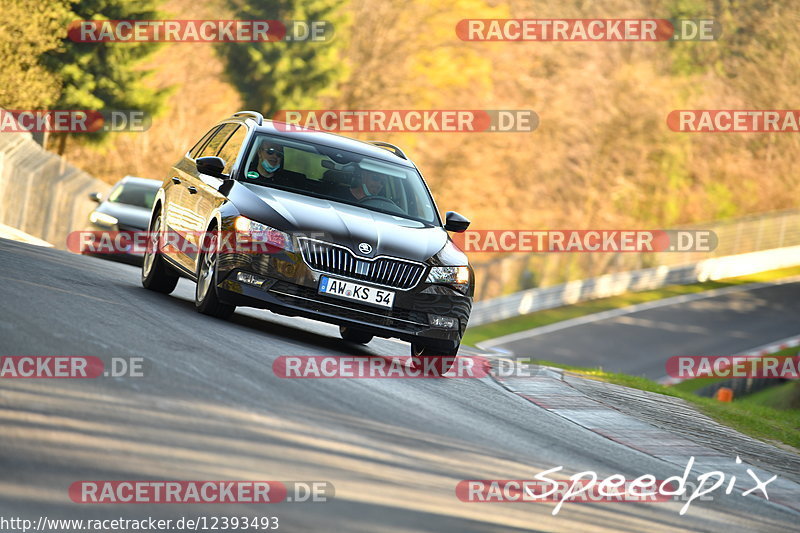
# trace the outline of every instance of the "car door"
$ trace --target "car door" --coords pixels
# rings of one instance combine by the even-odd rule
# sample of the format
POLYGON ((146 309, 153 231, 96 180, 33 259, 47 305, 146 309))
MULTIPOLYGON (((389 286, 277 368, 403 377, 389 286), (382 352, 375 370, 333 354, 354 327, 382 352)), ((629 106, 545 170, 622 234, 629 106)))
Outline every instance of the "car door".
POLYGON ((172 168, 167 193, 167 207, 166 214, 168 227, 171 231, 169 237, 175 245, 168 256, 174 263, 191 273, 195 272, 194 266, 199 240, 196 233, 201 224, 196 218, 193 210, 198 180, 197 176, 196 159, 208 155, 215 155, 220 146, 236 126, 231 124, 225 124, 217 126, 208 132, 205 137, 172 168), (231 126, 225 132, 226 126, 231 126))
POLYGON ((163 214, 167 230, 175 232, 185 231, 187 230, 180 216, 181 210, 181 204, 186 201, 183 195, 187 192, 183 181, 187 178, 185 175, 194 163, 194 159, 197 155, 213 136, 221 126, 215 126, 204 135, 187 154, 182 157, 180 161, 170 168, 170 173, 163 185, 165 193, 165 203, 163 207, 163 214))
MULTIPOLYGON (((199 248, 202 243, 202 238, 213 210, 224 201, 225 196, 218 191, 223 179, 199 173, 195 164, 192 172, 187 175, 186 185, 188 194, 185 205, 186 211, 185 216, 192 228, 189 236, 191 244, 187 258, 190 262, 189 267, 195 273, 199 256, 199 248)), ((199 153, 197 157, 217 156, 225 158, 222 153, 225 146, 233 137, 240 137, 237 133, 241 130, 246 136, 246 128, 235 123, 225 123, 215 134, 199 153)), ((230 165, 226 162, 226 173, 230 173, 230 165)), ((234 162, 237 155, 233 155, 234 162)))
POLYGON ((172 244, 166 250, 166 257, 171 261, 188 270, 191 266, 185 252, 185 237, 191 229, 185 216, 185 207, 188 202, 187 182, 192 169, 195 165, 194 160, 222 126, 217 125, 210 129, 181 160, 170 169, 170 174, 164 184, 165 198, 163 213, 167 231, 166 242, 172 244))

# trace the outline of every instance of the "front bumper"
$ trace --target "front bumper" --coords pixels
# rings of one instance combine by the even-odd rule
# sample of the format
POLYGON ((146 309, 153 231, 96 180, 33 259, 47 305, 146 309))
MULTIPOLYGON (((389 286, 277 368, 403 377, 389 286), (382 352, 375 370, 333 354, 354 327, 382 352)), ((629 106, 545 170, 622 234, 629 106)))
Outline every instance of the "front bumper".
MULTIPOLYGON (((342 277, 310 269, 303 261, 299 253, 281 252, 273 254, 220 254, 218 291, 221 299, 231 304, 262 308, 292 316, 302 316, 329 323, 361 329, 377 336, 398 338, 405 341, 423 343, 434 348, 449 349, 459 344, 467 324, 473 299, 448 287, 421 282, 410 290, 393 289, 395 294, 393 309, 387 309, 332 297, 318 293, 320 276, 342 277), (459 325, 452 329, 433 327, 429 320, 431 314, 456 318, 459 325), (251 273, 267 278, 266 282, 260 287, 236 281, 239 271, 251 273)), ((368 282, 353 280, 357 283, 369 286, 376 286, 368 282)))

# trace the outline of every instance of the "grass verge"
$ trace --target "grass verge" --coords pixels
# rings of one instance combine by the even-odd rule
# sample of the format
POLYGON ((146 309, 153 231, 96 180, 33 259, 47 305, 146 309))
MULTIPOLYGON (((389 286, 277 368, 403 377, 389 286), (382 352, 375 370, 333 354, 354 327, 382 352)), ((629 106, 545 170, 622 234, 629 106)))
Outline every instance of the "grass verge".
POLYGON ((565 320, 600 312, 681 295, 697 293, 720 288, 750 283, 774 281, 783 278, 800 275, 800 267, 793 267, 734 278, 684 285, 673 285, 654 290, 631 293, 554 308, 475 327, 468 327, 462 340, 462 344, 473 346, 477 343, 490 339, 551 324, 565 320))
POLYGON ((753 394, 743 397, 740 401, 744 403, 769 407, 780 410, 791 409, 796 407, 800 401, 800 388, 796 382, 788 382, 777 386, 768 388, 753 394))

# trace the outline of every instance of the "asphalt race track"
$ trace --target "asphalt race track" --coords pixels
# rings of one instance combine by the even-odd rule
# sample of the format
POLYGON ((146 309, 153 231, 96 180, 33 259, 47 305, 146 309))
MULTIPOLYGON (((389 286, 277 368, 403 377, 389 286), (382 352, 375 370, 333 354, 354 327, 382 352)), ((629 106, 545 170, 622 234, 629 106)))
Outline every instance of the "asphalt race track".
POLYGON ((540 334, 532 329, 530 337, 521 332, 516 339, 492 345, 492 348, 512 353, 517 357, 546 360, 577 366, 601 367, 606 370, 620 372, 656 379, 666 376, 665 363, 669 357, 690 355, 697 356, 734 355, 800 334, 800 280, 789 283, 769 284, 749 290, 732 290, 716 296, 644 310, 540 334))
MULTIPOLYGON (((491 379, 282 379, 274 376, 270 364, 279 355, 361 354, 368 356, 407 354, 407 344, 378 339, 361 349, 340 341, 335 327, 254 310, 240 310, 226 323, 194 312, 192 284, 182 279, 175 293, 169 297, 143 290, 136 267, 0 239, 0 355, 78 355, 145 357, 146 376, 135 378, 0 380, 0 516, 80 518, 215 516, 278 516, 281 531, 441 532, 570 531, 796 531, 798 513, 758 498, 720 495, 712 501, 695 501, 685 516, 678 513, 682 503, 567 503, 555 517, 552 503, 464 503, 455 498, 455 485, 463 479, 532 479, 536 473, 562 465, 566 475, 592 469, 602 477, 620 473, 629 479, 650 473, 661 479, 681 473, 674 466, 590 432, 507 392, 491 379), (324 503, 282 503, 270 505, 96 505, 72 503, 67 488, 77 480, 189 480, 327 480, 337 488, 334 500, 324 503)), ((797 286, 784 302, 798 316, 797 286)))

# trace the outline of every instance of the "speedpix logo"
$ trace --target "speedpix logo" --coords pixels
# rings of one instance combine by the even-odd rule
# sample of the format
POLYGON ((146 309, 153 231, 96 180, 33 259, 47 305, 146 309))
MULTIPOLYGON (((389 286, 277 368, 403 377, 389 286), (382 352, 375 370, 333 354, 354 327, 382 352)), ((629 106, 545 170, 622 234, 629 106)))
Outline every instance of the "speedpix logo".
MULTIPOLYGON (((664 502, 679 498, 685 502, 679 512, 680 516, 686 514, 693 502, 711 494, 724 486, 724 494, 731 495, 736 488, 737 475, 729 476, 718 470, 697 474, 695 482, 689 480, 695 461, 695 456, 690 456, 682 475, 675 475, 659 481, 650 473, 631 480, 620 474, 613 474, 603 479, 594 471, 588 470, 574 474, 567 480, 555 479, 549 475, 562 471, 565 467, 559 466, 537 473, 532 480, 463 480, 455 486, 456 497, 463 502, 478 503, 505 502, 529 503, 542 502, 556 502, 551 515, 557 515, 565 502, 589 503, 594 502, 640 502, 647 501, 664 502)), ((765 480, 748 467, 746 471, 753 485, 748 489, 741 492, 740 496, 745 497, 751 494, 761 495, 768 500, 767 485, 776 480, 777 474, 765 480)), ((743 463, 737 455, 736 465, 743 463)))

